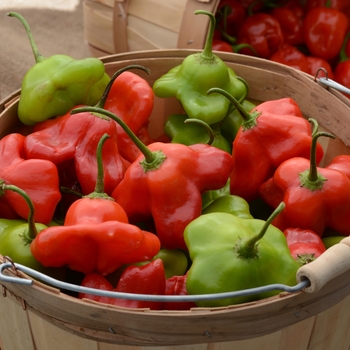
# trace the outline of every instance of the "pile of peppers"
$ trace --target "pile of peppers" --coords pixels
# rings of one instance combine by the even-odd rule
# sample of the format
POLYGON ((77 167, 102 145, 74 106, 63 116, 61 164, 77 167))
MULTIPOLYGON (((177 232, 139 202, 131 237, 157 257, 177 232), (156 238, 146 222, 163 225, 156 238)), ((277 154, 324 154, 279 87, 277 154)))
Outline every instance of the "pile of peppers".
MULTIPOLYGON (((220 0, 216 14, 217 24, 213 46, 214 50, 233 52, 259 57, 281 63, 315 76, 326 76, 350 89, 350 2, 346 0, 249 0, 242 1, 234 0, 220 0)), ((344 93, 345 97, 350 95, 344 93)))
MULTIPOLYGON (((249 86, 212 51, 216 21, 214 14, 199 9, 194 15, 209 15, 211 25, 204 51, 187 55, 182 63, 160 77, 150 86, 146 78, 153 73, 146 67, 137 64, 124 67, 111 76, 95 104, 79 101, 62 113, 60 108, 49 107, 54 117, 37 113, 35 122, 22 123, 31 127, 25 135, 13 132, 0 139, 0 254, 18 263, 31 267, 63 281, 103 290, 152 295, 187 295, 229 292, 275 284, 296 285, 296 273, 300 266, 316 259, 330 246, 350 234, 350 155, 338 155, 327 166, 319 167, 324 154, 319 137, 335 138, 332 134, 319 132, 317 121, 313 119, 306 120, 296 101, 289 97, 259 103, 249 100, 249 86), (148 130, 155 98, 177 98, 184 113, 165 116, 163 141, 153 139, 148 130)), ((106 297, 80 293, 76 297, 127 308, 145 308, 157 310, 187 310, 197 306, 204 307, 226 306, 275 296, 278 290, 240 297, 198 302, 154 302, 106 297)), ((44 98, 39 111, 47 108, 44 98)), ((49 74, 43 70, 43 80, 49 74)))

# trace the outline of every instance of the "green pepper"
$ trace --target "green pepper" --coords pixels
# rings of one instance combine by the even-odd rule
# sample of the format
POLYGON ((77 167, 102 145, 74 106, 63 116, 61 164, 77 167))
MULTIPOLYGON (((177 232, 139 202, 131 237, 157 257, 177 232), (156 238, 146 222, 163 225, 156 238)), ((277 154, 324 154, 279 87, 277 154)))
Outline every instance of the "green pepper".
POLYGON ((76 60, 69 56, 61 54, 54 55, 47 58, 40 54, 32 36, 29 25, 21 15, 15 12, 9 12, 8 16, 15 17, 19 19, 25 28, 29 39, 36 62, 36 64, 29 69, 25 75, 22 82, 21 93, 18 108, 18 116, 22 123, 29 125, 33 125, 38 122, 67 113, 70 109, 79 104, 90 105, 95 105, 100 99, 110 79, 106 73, 102 61, 97 58, 85 58, 80 60, 76 60))
POLYGON ((322 240, 326 248, 327 249, 336 244, 340 243, 345 237, 346 236, 329 236, 327 237, 322 237, 322 240))
POLYGON ((229 213, 243 219, 253 219, 253 217, 250 213, 249 205, 247 201, 240 197, 235 195, 225 195, 218 198, 211 202, 207 207, 202 210, 202 214, 205 214, 219 212, 229 213))
POLYGON ((165 271, 167 279, 176 276, 181 276, 185 274, 187 270, 188 266, 188 260, 186 255, 184 251, 177 249, 166 249, 162 248, 158 253, 152 260, 159 258, 163 261, 165 271))
MULTIPOLYGON (((285 236, 280 230, 270 224, 274 217, 278 215, 285 206, 283 201, 267 221, 252 219, 243 219, 227 213, 211 213, 203 215, 194 220, 186 227, 184 235, 192 263, 188 272, 186 288, 189 294, 210 294, 242 290, 274 284, 296 285, 296 273, 300 266, 293 258, 290 253, 285 236)), ((197 306, 206 307, 224 306, 252 301, 276 295, 278 291, 274 290, 256 294, 216 300, 196 302, 197 306)))
POLYGON ((27 203, 30 209, 28 217, 28 221, 17 219, 13 220, 9 219, 0 219, 0 255, 9 257, 12 261, 23 265, 56 278, 63 279, 65 275, 66 269, 64 268, 49 268, 45 267, 33 257, 30 249, 30 245, 33 239, 36 237, 37 233, 46 228, 47 226, 43 224, 34 222, 34 205, 26 193, 16 186, 6 184, 0 180, 0 193, 8 190, 15 191, 23 197, 27 203))
POLYGON ((236 73, 220 58, 212 52, 212 44, 214 32, 216 24, 215 17, 212 13, 202 10, 197 10, 195 14, 204 14, 210 16, 210 25, 204 49, 202 52, 189 55, 185 58, 181 64, 171 69, 155 81, 153 87, 155 95, 161 98, 176 97, 181 103, 188 117, 202 120, 211 125, 222 121, 225 117, 229 109, 230 103, 219 94, 215 94, 207 95, 207 91, 213 87, 220 87, 234 96, 238 100, 246 93, 246 88, 243 82, 237 78, 236 73))
MULTIPOLYGON (((224 119, 221 124, 221 132, 222 134, 230 144, 232 144, 235 138, 239 128, 242 124, 243 120, 241 113, 235 108, 233 108, 227 115, 224 119)), ((249 112, 257 105, 252 102, 246 99, 244 99, 241 103, 241 107, 248 112, 249 112)))
POLYGON ((180 143, 188 146, 191 145, 201 143, 208 144, 228 152, 231 153, 231 146, 223 136, 220 131, 220 125, 216 124, 210 126, 206 123, 198 119, 189 119, 187 115, 181 114, 173 114, 168 117, 164 126, 164 134, 170 138, 172 143, 180 143))
POLYGON ((228 180, 224 187, 221 188, 217 190, 211 190, 203 192, 201 196, 202 198, 202 210, 208 206, 215 200, 218 198, 225 196, 230 195, 230 180, 228 180))

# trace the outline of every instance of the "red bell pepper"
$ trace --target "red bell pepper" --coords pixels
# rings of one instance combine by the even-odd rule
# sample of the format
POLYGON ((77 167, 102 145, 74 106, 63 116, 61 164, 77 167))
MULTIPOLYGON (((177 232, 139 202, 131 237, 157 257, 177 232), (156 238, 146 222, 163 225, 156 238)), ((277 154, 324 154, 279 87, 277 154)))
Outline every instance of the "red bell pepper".
MULTIPOLYGON (((104 109, 108 110, 124 121, 134 133, 139 136, 140 131, 143 135, 143 142, 147 144, 151 143, 151 138, 147 135, 148 139, 145 138, 147 132, 147 128, 150 121, 150 116, 153 109, 154 101, 154 95, 153 90, 147 81, 133 72, 126 71, 119 75, 114 81, 104 104, 104 109)), ((117 138, 120 155, 132 163, 140 152, 121 127, 117 124, 117 138)))
POLYGON ((235 38, 238 33, 240 27, 244 21, 246 17, 246 11, 241 2, 237 0, 221 0, 219 3, 216 14, 216 20, 217 26, 221 31, 235 38))
MULTIPOLYGON (((251 16, 248 16, 241 27, 238 36, 238 44, 244 43, 248 44, 256 50, 258 56, 262 58, 269 58, 273 53, 277 51, 284 41, 283 35, 280 24, 276 18, 266 13, 258 13, 251 16)), ((251 50, 244 49, 239 52, 250 55, 252 54, 251 50)))
POLYGON ((97 272, 103 275, 110 274, 124 264, 133 263, 152 259, 160 250, 160 243, 158 237, 152 233, 142 230, 136 226, 127 223, 116 221, 106 221, 100 223, 92 224, 87 222, 66 226, 55 226, 49 227, 41 231, 32 242, 31 247, 31 251, 34 257, 45 266, 57 267, 68 266, 73 270, 87 274, 91 272, 97 272))
POLYGON ((73 202, 66 212, 64 224, 66 226, 84 223, 87 224, 95 224, 107 221, 114 220, 126 223, 128 223, 128 218, 123 208, 111 197, 104 192, 104 174, 102 160, 102 149, 103 145, 108 138, 107 133, 101 137, 96 153, 98 170, 97 173, 97 178, 94 192, 91 193, 73 202))
POLYGON ((284 42, 291 45, 299 45, 303 43, 302 30, 302 19, 294 9, 286 7, 276 7, 269 13, 278 20, 283 34, 284 42))
MULTIPOLYGON (((336 231, 342 235, 350 235, 350 180, 347 174, 339 171, 339 162, 335 161, 333 169, 331 164, 323 168, 316 166, 316 141, 319 136, 335 137, 327 133, 316 133, 313 138, 310 160, 299 157, 295 157, 287 160, 277 168, 272 178, 265 182, 260 188, 260 192, 262 199, 272 207, 276 207, 282 200, 285 204, 285 209, 271 223, 282 231, 291 227, 298 227, 302 229, 309 229, 315 232, 321 237, 324 233, 326 227, 336 231)), ((349 164, 350 157, 341 160, 348 163, 343 165, 344 169, 349 169, 350 163, 349 164)))
POLYGON ((275 53, 270 56, 270 60, 276 62, 281 63, 293 68, 297 69, 306 73, 310 73, 309 68, 309 64, 306 56, 296 47, 290 44, 284 43, 275 53))
MULTIPOLYGON (((350 52, 350 31, 349 31, 344 40, 342 48, 340 52, 339 59, 339 61, 335 67, 334 72, 334 80, 337 82, 350 89, 350 56, 348 52, 347 53, 348 49, 350 52)), ((343 93, 348 97, 350 97, 350 94, 343 93)))
POLYGON ((309 74, 310 74, 315 77, 317 75, 318 79, 320 77, 326 77, 326 76, 330 79, 334 79, 334 75, 332 66, 329 63, 329 62, 321 58, 313 56, 306 56, 306 58, 308 65, 309 74), (319 69, 322 68, 326 70, 327 74, 322 70, 319 69))
MULTIPOLYGON (((81 284, 81 286, 103 290, 127 293, 154 295, 164 295, 166 283, 163 263, 161 259, 156 259, 144 265, 138 266, 130 266, 125 269, 121 276, 115 289, 113 287, 109 282, 107 278, 96 273, 93 273, 86 275, 81 284)), ((80 293, 78 298, 85 298, 104 303, 129 308, 145 308, 153 310, 159 310, 163 307, 161 302, 154 302, 139 300, 135 300, 98 296, 84 293, 80 293)))
POLYGON ((321 238, 314 231, 306 229, 294 228, 287 228, 284 232, 290 252, 293 258, 297 261, 302 265, 309 263, 317 258, 327 250, 321 238))
MULTIPOLYGON (((187 273, 186 275, 176 276, 171 277, 166 280, 166 284, 165 295, 188 295, 186 287, 187 273)), ((196 307, 195 303, 190 301, 186 302, 174 302, 168 301, 163 303, 162 308, 165 310, 189 310, 194 307, 196 307)))
MULTIPOLYGON (((14 185, 25 191, 32 201, 35 209, 35 222, 47 224, 52 220, 56 207, 61 198, 58 173, 56 166, 50 160, 36 159, 25 159, 24 153, 24 146, 25 136, 17 133, 12 133, 7 135, 0 140, 0 177, 5 183, 14 185)), ((9 207, 1 211, 0 217, 12 219, 17 215, 24 219, 28 219, 29 210, 28 206, 24 199, 18 194, 9 190, 4 195, 0 197, 0 207, 9 207)))
POLYGON ((336 58, 339 53, 347 31, 349 21, 345 14, 333 8, 323 7, 317 7, 310 10, 306 15, 303 22, 303 38, 305 43, 311 54, 311 55, 322 58, 328 61, 336 58))
POLYGON ((207 190, 222 188, 228 180, 233 164, 230 154, 213 146, 202 144, 187 146, 180 144, 155 142, 146 147, 119 118, 110 112, 99 108, 85 107, 71 111, 74 113, 86 111, 104 114, 112 118, 121 125, 139 148, 142 153, 128 168, 123 179, 116 187, 111 196, 124 208, 130 221, 135 223, 150 219, 154 220, 156 231, 163 248, 172 249, 187 249, 183 235, 184 230, 189 222, 201 215, 202 203, 201 193, 207 190))
MULTIPOLYGON (((220 89, 213 88, 208 92, 221 92, 229 99, 241 114, 244 120, 239 130, 233 143, 232 155, 234 166, 230 178, 230 188, 231 194, 237 195, 249 202, 259 197, 259 186, 272 176, 276 168, 283 162, 292 157, 299 156, 309 158, 312 138, 312 132, 310 124, 307 120, 302 117, 302 113, 297 103, 291 98, 285 98, 272 101, 266 101, 255 107, 250 113, 246 112, 236 100, 220 89)), ((320 144, 317 144, 317 160, 320 161, 323 156, 323 150, 320 144)))

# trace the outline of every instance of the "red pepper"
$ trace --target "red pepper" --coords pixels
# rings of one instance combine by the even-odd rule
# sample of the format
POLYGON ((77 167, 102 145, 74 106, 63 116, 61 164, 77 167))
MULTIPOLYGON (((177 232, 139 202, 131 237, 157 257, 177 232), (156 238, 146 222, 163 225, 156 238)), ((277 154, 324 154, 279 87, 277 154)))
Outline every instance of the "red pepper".
MULTIPOLYGON (((106 100, 104 104, 104 109, 108 110, 116 115, 123 120, 136 135, 139 136, 139 132, 143 132, 143 141, 146 141, 145 135, 150 120, 149 120, 154 104, 154 95, 153 90, 146 80, 134 73, 127 71, 119 75, 114 81, 109 92, 106 100)), ((140 152, 121 127, 116 125, 118 137, 117 136, 119 151, 121 155, 130 162, 133 162, 140 152)), ((148 145, 151 141, 148 134, 148 145)))
POLYGON ((277 19, 281 27, 285 43, 292 45, 299 45, 303 43, 302 32, 302 19, 295 10, 287 7, 278 7, 271 10, 270 14, 277 19))
POLYGON ((350 8, 350 4, 349 0, 307 0, 304 5, 305 11, 308 12, 312 9, 318 7, 328 7, 336 9, 342 12, 346 11, 350 8))
MULTIPOLYGON (((39 223, 48 224, 52 219, 57 205, 61 198, 58 173, 56 166, 50 160, 36 159, 25 159, 24 153, 24 146, 25 136, 17 133, 12 133, 7 135, 0 140, 0 177, 5 183, 14 185, 26 192, 34 204, 35 212, 34 220, 39 223)), ((28 206, 24 199, 18 194, 12 191, 7 191, 0 199, 1 206, 8 207, 8 209, 2 210, 0 217, 12 219, 17 215, 24 219, 28 219, 29 210, 28 206)))
POLYGON ((109 136, 105 134, 101 139, 98 145, 96 153, 97 163, 98 167, 96 184, 95 185, 95 191, 87 195, 82 198, 77 200, 69 207, 65 216, 64 225, 66 226, 78 224, 95 224, 114 220, 126 223, 128 223, 128 218, 123 208, 104 192, 104 175, 102 159, 102 148, 109 136))
POLYGON ((27 135, 25 142, 25 153, 27 158, 36 159, 46 159, 51 161, 57 165, 70 160, 74 160, 76 175, 84 195, 93 192, 97 174, 96 148, 99 141, 103 134, 107 133, 110 137, 106 144, 103 154, 103 163, 105 167, 105 190, 109 195, 123 177, 125 172, 125 162, 118 152, 117 135, 116 123, 110 120, 99 118, 88 113, 83 113, 73 116, 68 113, 66 115, 50 120, 36 124, 33 133, 27 135))
MULTIPOLYGON (((335 168, 333 169, 331 164, 323 168, 316 166, 315 147, 317 138, 322 135, 332 137, 334 136, 327 133, 316 133, 313 138, 310 161, 304 158, 296 157, 287 160, 277 168, 272 178, 265 182, 260 188, 260 193, 263 200, 272 207, 276 207, 282 200, 285 204, 285 209, 273 220, 272 224, 283 231, 287 228, 294 227, 313 230, 321 237, 325 231, 326 227, 336 231, 342 235, 350 235, 350 180, 346 173, 339 172, 339 162, 335 161, 335 168)), ((342 158, 344 168, 349 170, 350 164, 350 157, 342 158)))
MULTIPOLYGON (((334 70, 334 80, 346 87, 350 89, 350 55, 348 55, 348 46, 350 52, 350 31, 349 31, 344 40, 344 42, 341 50, 340 53, 339 61, 336 66, 334 70)), ((350 97, 350 94, 343 93, 347 96, 350 97)))
POLYGON ((94 224, 87 222, 66 226, 55 226, 49 227, 41 231, 31 243, 31 251, 34 257, 45 266, 57 267, 68 266, 73 270, 87 274, 93 272, 97 272, 103 275, 110 274, 124 264, 133 263, 152 259, 159 251, 160 247, 160 243, 158 237, 152 233, 142 230, 136 226, 127 223, 116 221, 108 221, 94 224))
POLYGON ((84 107, 71 112, 76 113, 88 111, 107 115, 119 123, 133 140, 142 153, 128 168, 123 179, 116 187, 111 196, 124 208, 130 221, 136 223, 153 218, 157 233, 163 248, 170 249, 187 249, 183 235, 184 230, 189 222, 201 215, 202 205, 202 192, 222 188, 227 182, 234 162, 230 154, 213 146, 202 144, 187 146, 180 144, 155 142, 146 147, 118 117, 108 111, 98 108, 84 107))
MULTIPOLYGON (((283 35, 280 24, 276 18, 266 13, 258 13, 251 16, 248 16, 241 27, 238 36, 238 43, 245 43, 251 45, 256 51, 258 56, 262 58, 269 58, 273 53, 277 51, 284 41, 283 35)), ((251 54, 251 50, 241 50, 240 53, 251 54)))
POLYGON ((244 21, 246 17, 246 11, 241 2, 237 0, 221 0, 219 3, 216 14, 216 18, 217 26, 224 32, 233 37, 237 35, 240 27, 244 21))
POLYGON ((290 44, 284 43, 275 53, 270 56, 270 60, 276 62, 281 63, 293 68, 297 69, 306 73, 310 73, 309 68, 309 64, 306 56, 296 47, 290 44))
POLYGON ((232 53, 234 52, 232 46, 227 42, 223 40, 217 39, 213 39, 212 48, 212 50, 217 51, 228 52, 232 53))
POLYGON ((309 74, 310 74, 315 77, 317 73, 317 77, 324 77, 327 75, 326 74, 323 70, 319 70, 320 68, 324 68, 326 70, 328 78, 330 79, 334 79, 334 75, 332 67, 329 63, 329 62, 321 58, 313 56, 306 56, 306 58, 308 65, 309 74))
POLYGON ((286 237, 288 246, 291 254, 294 259, 299 262, 300 265, 303 265, 312 261, 319 257, 323 253, 327 250, 321 238, 314 231, 306 229, 294 228, 288 228, 283 232, 286 237))
MULTIPOLYGON (((230 190, 232 194, 242 197, 247 201, 251 201, 258 198, 260 185, 273 175, 276 168, 283 162, 292 157, 299 156, 309 158, 312 138, 312 133, 310 123, 302 117, 301 111, 297 103, 291 98, 285 98, 272 101, 266 101, 255 107, 250 113, 246 112, 236 100, 220 89, 212 89, 208 91, 223 93, 233 104, 241 114, 244 120, 239 130, 233 143, 232 155, 234 166, 230 178, 230 190)), ((317 160, 320 161, 323 155, 323 150, 320 144, 317 144, 317 160)))
MULTIPOLYGON (((186 275, 178 276, 174 276, 166 280, 166 286, 165 295, 188 295, 186 287, 187 273, 186 275)), ((164 302, 162 308, 165 310, 189 310, 194 307, 196 307, 196 303, 188 301, 190 302, 164 302)))
POLYGON ((317 7, 310 10, 306 15, 303 22, 303 38, 305 43, 311 54, 311 55, 322 58, 328 61, 334 59, 339 53, 347 31, 349 21, 345 14, 333 8, 321 7, 317 7))
MULTIPOLYGON (((157 259, 141 266, 130 266, 125 269, 121 276, 115 289, 113 287, 106 278, 96 273, 87 274, 80 285, 91 288, 127 293, 154 295, 164 295, 166 283, 165 280, 165 273, 163 263, 161 259, 157 259)), ((153 302, 138 300, 134 300, 96 296, 90 294, 80 293, 79 298, 85 298, 104 303, 129 308, 148 308, 152 310, 159 310, 163 307, 161 302, 153 302)))

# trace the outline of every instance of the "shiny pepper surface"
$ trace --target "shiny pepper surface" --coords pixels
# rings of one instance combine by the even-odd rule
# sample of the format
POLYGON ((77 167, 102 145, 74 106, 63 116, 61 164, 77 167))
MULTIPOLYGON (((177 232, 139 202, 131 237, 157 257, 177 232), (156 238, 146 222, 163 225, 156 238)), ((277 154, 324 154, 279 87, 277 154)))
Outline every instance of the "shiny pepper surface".
POLYGON ((321 7, 316 7, 309 11, 303 21, 303 38, 306 45, 312 55, 328 60, 336 58, 339 53, 348 28, 349 21, 345 14, 333 8, 321 7))
POLYGON ((298 157, 291 158, 280 165, 276 170, 273 176, 260 187, 260 194, 264 201, 274 208, 282 199, 286 205, 285 210, 276 217, 272 224, 283 230, 292 227, 298 227, 304 229, 309 229, 315 232, 322 237, 326 228, 330 228, 342 235, 350 235, 350 181, 348 172, 343 173, 340 168, 349 169, 350 163, 350 156, 342 156, 339 163, 336 156, 334 159, 334 169, 332 162, 324 168, 316 167, 315 154, 315 145, 317 137, 328 134, 320 133, 316 133, 313 139, 313 146, 310 160, 304 158, 298 157))
POLYGON ((215 27, 215 18, 211 13, 204 11, 196 11, 196 13, 209 15, 211 19, 211 24, 205 46, 203 52, 189 55, 184 60, 181 64, 173 68, 155 81, 153 88, 155 95, 162 98, 175 97, 180 101, 188 117, 202 120, 210 125, 222 121, 225 117, 229 108, 229 102, 219 94, 207 95, 207 91, 213 87, 219 87, 227 91, 238 99, 245 94, 246 89, 244 83, 238 79, 236 73, 230 68, 218 56, 213 54, 212 49, 212 39, 215 27))
MULTIPOLYGON (((264 102, 254 108, 251 113, 247 113, 243 108, 232 99, 231 100, 242 114, 244 121, 237 134, 233 144, 232 156, 234 163, 234 167, 230 176, 230 193, 239 196, 248 201, 256 199, 259 195, 259 187, 264 182, 272 175, 274 171, 281 163, 290 158, 299 155, 309 159, 312 139, 312 132, 310 124, 307 120, 302 117, 302 113, 297 103, 292 98, 283 98, 264 102)), ((323 155, 323 150, 320 144, 317 144, 317 161, 319 162, 323 155)))
POLYGON ((7 15, 19 18, 27 31, 36 61, 36 63, 25 75, 22 82, 21 93, 18 108, 18 115, 21 122, 27 125, 33 125, 38 122, 67 113, 73 107, 78 104, 82 104, 93 105, 99 101, 110 79, 106 73, 102 61, 96 58, 86 58, 78 60, 66 55, 57 54, 47 58, 43 57, 39 52, 30 33, 30 28, 22 16, 14 12, 11 12, 7 15))
MULTIPOLYGON (((0 177, 5 183, 15 185, 25 191, 32 201, 35 209, 35 221, 44 224, 48 224, 52 219, 57 205, 61 198, 58 172, 54 163, 48 160, 40 159, 26 159, 24 155, 24 148, 25 136, 17 133, 12 133, 7 135, 0 140, 0 177)), ((14 192, 9 191, 0 197, 0 203, 12 209, 0 212, 0 217, 6 218, 13 218, 13 213, 24 219, 28 218, 29 211, 28 207, 23 198, 14 192), (10 211, 10 217, 6 215, 1 215, 10 211)))
MULTIPOLYGON (((185 230, 185 240, 188 247, 192 264, 188 272, 186 285, 188 294, 208 294, 235 291, 278 283, 286 284, 291 286, 296 284, 296 275, 299 265, 290 254, 284 234, 266 221, 254 219, 242 219, 228 213, 210 213, 201 216, 190 223, 185 230)), ((275 295, 279 291, 272 291, 253 295, 248 295, 235 298, 196 302, 197 306, 205 307, 224 306, 252 301, 275 295)))

